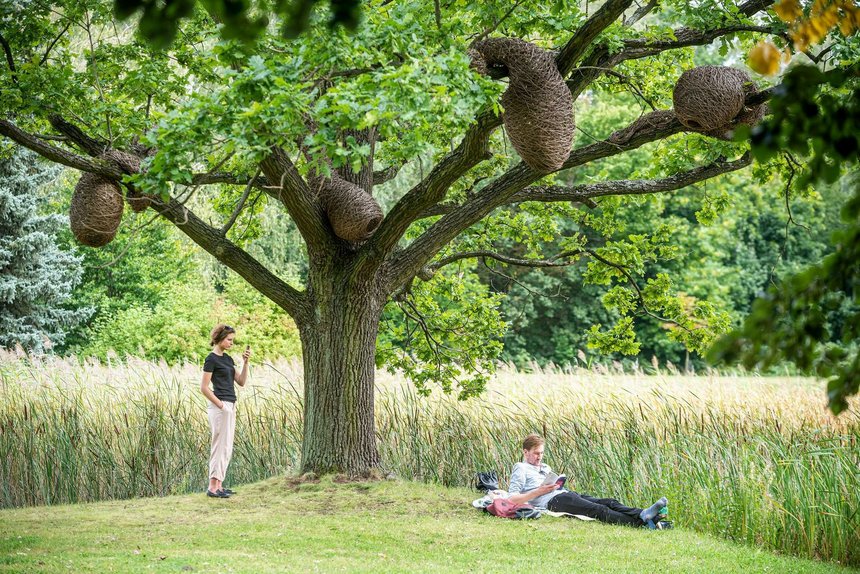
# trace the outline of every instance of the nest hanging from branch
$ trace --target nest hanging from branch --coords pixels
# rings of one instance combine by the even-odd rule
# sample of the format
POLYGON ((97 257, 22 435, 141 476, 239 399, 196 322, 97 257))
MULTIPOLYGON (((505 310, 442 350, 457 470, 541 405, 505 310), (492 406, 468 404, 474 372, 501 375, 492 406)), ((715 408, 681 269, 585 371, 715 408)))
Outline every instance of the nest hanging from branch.
POLYGON ((90 173, 84 173, 76 185, 70 208, 70 227, 75 237, 81 244, 92 247, 101 247, 110 242, 115 236, 120 223, 123 211, 123 199, 118 185, 115 181, 90 173))
POLYGON ((677 81, 673 93, 674 112, 681 123, 692 130, 703 132, 714 130, 730 125, 733 120, 743 109, 745 97, 749 90, 750 78, 744 71, 722 66, 702 66, 684 72, 677 81))
POLYGON ((526 164, 537 172, 546 173, 558 170, 568 158, 573 141, 574 121, 572 95, 559 72, 552 54, 530 43, 515 38, 493 38, 476 43, 470 51, 473 69, 494 78, 510 76, 510 84, 500 99, 504 109, 503 122, 514 148, 526 164))
POLYGON ((312 188, 318 191, 321 204, 336 235, 340 238, 348 241, 357 242, 363 241, 369 238, 381 224, 383 217, 382 209, 371 195, 358 186, 345 180, 333 173, 330 178, 315 177, 309 180, 312 188))
MULTIPOLYGON (((768 107, 766 103, 762 103, 754 106, 748 106, 744 105, 734 118, 726 124, 714 129, 702 131, 704 135, 728 141, 732 141, 734 137, 734 131, 737 126, 743 124, 751 127, 759 123, 768 112, 768 107)), ((750 95, 758 91, 758 86, 753 82, 744 74, 747 80, 744 85, 744 99, 750 95)))

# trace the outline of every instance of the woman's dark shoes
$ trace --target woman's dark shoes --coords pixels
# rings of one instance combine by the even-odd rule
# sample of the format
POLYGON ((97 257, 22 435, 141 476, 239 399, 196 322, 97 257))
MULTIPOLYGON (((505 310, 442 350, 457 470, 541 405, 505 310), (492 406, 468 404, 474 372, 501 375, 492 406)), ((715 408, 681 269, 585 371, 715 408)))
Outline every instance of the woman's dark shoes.
POLYGON ((207 490, 207 493, 206 493, 208 497, 221 498, 229 498, 231 494, 229 494, 223 490, 219 490, 214 492, 207 490))
POLYGON ((236 492, 228 488, 222 488, 221 491, 222 492, 226 493, 228 495, 232 495, 236 494, 236 492))

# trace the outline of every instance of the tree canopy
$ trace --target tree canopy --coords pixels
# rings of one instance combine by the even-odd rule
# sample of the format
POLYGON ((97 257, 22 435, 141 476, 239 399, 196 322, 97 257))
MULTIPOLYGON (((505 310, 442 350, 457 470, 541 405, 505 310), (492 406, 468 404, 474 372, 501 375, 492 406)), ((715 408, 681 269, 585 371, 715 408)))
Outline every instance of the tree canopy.
MULTIPOLYGON (((668 336, 700 352, 730 326, 725 309, 679 292, 663 262, 682 257, 671 220, 637 229, 626 214, 643 208, 651 195, 670 193, 751 165, 748 143, 686 126, 671 111, 673 86, 683 71, 693 67, 696 46, 748 49, 763 36, 778 36, 786 29, 766 0, 635 3, 631 0, 602 2, 454 2, 429 6, 412 0, 366 2, 356 32, 316 25, 333 17, 325 6, 310 11, 306 33, 289 41, 280 32, 277 12, 253 44, 221 36, 219 15, 192 2, 177 23, 175 42, 162 50, 136 36, 133 22, 116 22, 110 1, 18 2, 0 9, 5 67, 1 69, 0 134, 55 162, 98 176, 108 186, 119 185, 133 206, 149 207, 139 218, 156 215, 168 221, 295 319, 301 337, 305 371, 304 469, 362 472, 379 465, 373 430, 373 369, 376 361, 404 369, 421 386, 435 384, 466 397, 480 392, 501 347, 482 341, 501 330, 496 297, 479 295, 471 268, 477 259, 504 267, 554 268, 576 266, 584 282, 598 287, 614 321, 589 330, 589 345, 605 351, 637 353, 636 323, 644 318, 665 324, 668 336), (532 107, 505 98, 523 86, 517 62, 491 62, 491 42, 504 37, 531 43, 518 45, 557 73, 574 102, 575 118, 586 117, 604 99, 625 91, 633 98, 625 115, 589 131, 579 128, 558 169, 538 169, 515 153, 514 108, 530 114, 532 107), (304 243, 308 270, 300 285, 252 254, 261 211, 269 206, 286 211, 304 243), (366 235, 347 238, 336 229, 335 213, 355 213, 378 200, 384 208, 366 235), (649 154, 648 164, 610 171, 604 161, 641 148, 649 154), (377 343, 380 322, 393 313, 403 313, 402 329, 377 343), (488 57, 485 74, 477 73, 474 49, 488 57), (111 149, 134 155, 142 165, 123 163, 111 149), (396 179, 403 191, 390 196, 384 183, 396 179), (348 190, 344 199, 331 200, 330 189, 348 190)), ((773 94, 764 78, 754 77, 737 103, 745 110, 756 109, 773 94)), ((768 180, 785 162, 775 159, 759 166, 757 176, 768 180)), ((702 217, 719 212, 720 199, 712 198, 702 217)))

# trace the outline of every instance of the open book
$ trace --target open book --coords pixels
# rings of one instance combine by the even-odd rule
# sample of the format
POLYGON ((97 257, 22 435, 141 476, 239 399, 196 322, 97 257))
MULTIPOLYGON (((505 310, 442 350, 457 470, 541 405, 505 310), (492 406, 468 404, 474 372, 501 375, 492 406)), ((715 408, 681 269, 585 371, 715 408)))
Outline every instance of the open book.
POLYGON ((549 472, 545 478, 543 485, 547 485, 555 483, 557 488, 563 487, 566 481, 566 477, 564 474, 558 475, 553 472, 549 472))

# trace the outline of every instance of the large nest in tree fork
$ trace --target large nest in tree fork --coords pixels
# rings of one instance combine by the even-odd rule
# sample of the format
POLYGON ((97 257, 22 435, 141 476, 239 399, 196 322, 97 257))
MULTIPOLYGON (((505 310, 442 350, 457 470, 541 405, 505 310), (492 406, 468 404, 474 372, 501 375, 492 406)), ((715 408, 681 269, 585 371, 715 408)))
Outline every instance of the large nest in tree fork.
MULTIPOLYGON (((728 141, 732 141, 734 136, 734 130, 739 125, 753 126, 759 123, 768 112, 768 107, 766 103, 762 103, 754 106, 748 106, 744 105, 739 113, 727 124, 715 129, 702 132, 704 135, 728 141)), ((750 81, 745 84, 745 97, 758 91, 758 86, 753 82, 750 81)))
MULTIPOLYGON (((119 150, 109 150, 100 156, 101 159, 106 159, 114 162, 127 174, 135 174, 140 172, 140 167, 141 161, 139 157, 119 150)), ((126 195, 126 199, 131 206, 132 210, 139 213, 146 210, 149 206, 151 202, 150 197, 135 190, 129 189, 126 195)))
POLYGON ((495 78, 509 75, 510 85, 500 99, 504 109, 503 120, 512 144, 525 163, 535 171, 546 173, 558 170, 568 158, 573 141, 574 121, 572 95, 559 72, 552 54, 530 43, 515 38, 493 38, 476 43, 470 51, 473 69, 495 78))
POLYGON ((363 241, 369 238, 379 226, 383 218, 383 214, 381 208, 371 195, 358 186, 332 174, 331 178, 324 178, 318 177, 311 180, 311 186, 318 191, 321 204, 335 233, 339 238, 349 241, 356 242, 363 241))
POLYGON ((72 199, 70 209, 70 227, 75 237, 81 244, 93 247, 101 247, 110 242, 116 234, 120 223, 123 211, 123 199, 118 186, 116 182, 91 173, 84 173, 77 184, 72 199))
POLYGON ((726 126, 743 110, 744 100, 749 88, 750 78, 744 71, 722 66, 702 66, 684 72, 677 81, 673 93, 673 100, 675 113, 681 123, 692 130, 704 132, 726 126))

